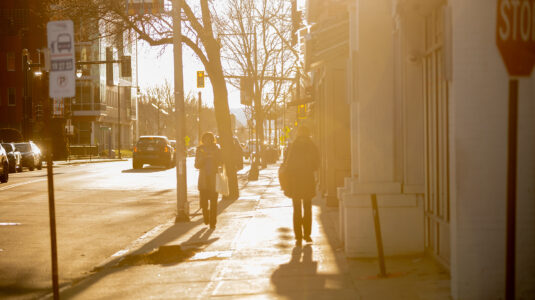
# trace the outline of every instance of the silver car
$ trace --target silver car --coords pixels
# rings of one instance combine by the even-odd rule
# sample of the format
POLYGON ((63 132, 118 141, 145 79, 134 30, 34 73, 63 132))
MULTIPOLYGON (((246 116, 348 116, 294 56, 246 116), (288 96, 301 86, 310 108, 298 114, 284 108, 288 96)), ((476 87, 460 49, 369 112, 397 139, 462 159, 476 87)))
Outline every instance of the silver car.
POLYGON ((8 161, 7 154, 4 148, 0 145, 0 182, 3 183, 7 182, 9 178, 9 163, 8 161))
POLYGON ((3 146, 7 154, 9 162, 9 172, 13 173, 16 172, 21 172, 22 170, 22 157, 21 153, 17 150, 16 149, 14 144, 12 143, 2 143, 1 145, 3 146))

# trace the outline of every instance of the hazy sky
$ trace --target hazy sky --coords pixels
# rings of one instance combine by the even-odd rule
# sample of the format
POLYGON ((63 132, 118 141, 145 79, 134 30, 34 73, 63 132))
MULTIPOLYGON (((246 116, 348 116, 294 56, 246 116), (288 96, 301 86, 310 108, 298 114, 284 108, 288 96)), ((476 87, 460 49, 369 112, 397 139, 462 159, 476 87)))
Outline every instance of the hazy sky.
MULTIPOLYGON (((154 86, 163 84, 167 79, 172 87, 173 85, 174 76, 173 63, 173 49, 172 45, 165 47, 152 47, 140 40, 138 43, 139 50, 138 65, 139 85, 142 90, 154 86)), ((183 49, 183 61, 184 91, 185 95, 192 92, 197 98, 198 90, 202 92, 203 103, 209 106, 213 106, 213 96, 211 86, 208 78, 205 82, 205 88, 201 89, 196 89, 196 72, 205 69, 200 61, 189 48, 184 46, 183 49)), ((230 85, 227 85, 229 90, 229 105, 231 109, 236 108, 241 108, 239 91, 230 85)))

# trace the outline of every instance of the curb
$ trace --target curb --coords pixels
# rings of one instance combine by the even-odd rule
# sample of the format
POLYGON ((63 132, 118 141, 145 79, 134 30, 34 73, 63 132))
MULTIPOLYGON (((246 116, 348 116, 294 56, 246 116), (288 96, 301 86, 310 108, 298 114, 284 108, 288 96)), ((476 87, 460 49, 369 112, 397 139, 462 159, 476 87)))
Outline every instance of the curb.
MULTIPOLYGON (((111 162, 124 161, 128 161, 128 159, 124 158, 120 159, 104 159, 86 160, 66 161, 57 161, 53 162, 53 166, 58 166, 75 165, 91 163, 100 163, 111 162)), ((43 161, 44 165, 46 165, 46 161, 43 161)))

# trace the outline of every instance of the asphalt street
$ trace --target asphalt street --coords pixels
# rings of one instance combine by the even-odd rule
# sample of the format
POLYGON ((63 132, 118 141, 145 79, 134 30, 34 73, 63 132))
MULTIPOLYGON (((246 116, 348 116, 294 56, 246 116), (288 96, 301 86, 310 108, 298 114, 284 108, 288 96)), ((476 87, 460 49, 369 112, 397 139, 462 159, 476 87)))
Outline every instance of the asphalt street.
MULTIPOLYGON (((176 212, 176 170, 147 166, 140 170, 133 170, 131 160, 101 163, 92 163, 69 165, 59 165, 54 167, 54 179, 60 284, 65 284, 83 276, 104 260, 115 255, 136 239, 163 222, 173 218, 176 212)), ((51 266, 49 218, 46 167, 39 171, 27 171, 10 174, 9 183, 0 185, 0 298, 33 298, 51 287, 51 266)), ((197 172, 193 167, 193 159, 189 157, 187 162, 188 176, 188 193, 196 193, 197 172)))

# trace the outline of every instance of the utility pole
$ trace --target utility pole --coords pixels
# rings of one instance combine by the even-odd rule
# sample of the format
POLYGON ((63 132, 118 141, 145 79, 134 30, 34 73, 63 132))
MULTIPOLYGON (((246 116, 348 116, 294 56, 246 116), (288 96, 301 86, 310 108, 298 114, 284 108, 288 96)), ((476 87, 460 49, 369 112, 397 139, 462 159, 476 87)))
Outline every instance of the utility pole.
POLYGON ((184 133, 185 131, 185 120, 183 82, 182 42, 181 33, 181 20, 182 0, 173 0, 173 10, 172 14, 173 28, 173 43, 174 65, 175 121, 176 125, 176 131, 177 155, 176 164, 177 186, 177 213, 175 222, 184 222, 189 221, 189 204, 187 198, 187 177, 184 133))
POLYGON ((117 85, 118 101, 118 123, 117 121, 118 129, 118 136, 117 140, 118 154, 118 158, 121 159, 121 149, 120 151, 121 145, 121 123, 120 104, 121 100, 120 95, 120 78, 119 81, 117 85))
POLYGON ((200 144, 202 132, 201 129, 201 119, 202 101, 202 94, 200 90, 198 93, 198 144, 200 144))

